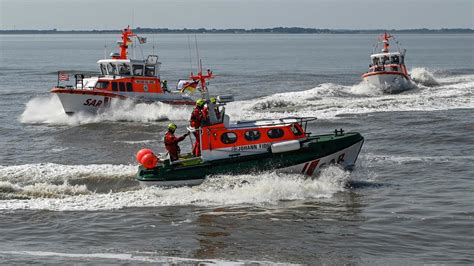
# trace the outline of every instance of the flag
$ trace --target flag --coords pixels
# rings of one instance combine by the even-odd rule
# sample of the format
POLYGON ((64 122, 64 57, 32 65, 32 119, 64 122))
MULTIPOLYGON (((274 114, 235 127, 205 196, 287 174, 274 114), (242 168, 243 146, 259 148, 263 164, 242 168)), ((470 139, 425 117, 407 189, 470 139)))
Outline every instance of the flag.
POLYGON ((146 43, 146 37, 139 37, 137 36, 139 43, 142 44, 146 43))
POLYGON ((64 72, 58 72, 58 77, 59 81, 69 81, 69 77, 68 73, 64 72))
POLYGON ((186 80, 181 80, 178 82, 177 89, 182 93, 183 93, 187 91, 191 92, 191 93, 195 91, 197 87, 198 83, 198 81, 186 80))

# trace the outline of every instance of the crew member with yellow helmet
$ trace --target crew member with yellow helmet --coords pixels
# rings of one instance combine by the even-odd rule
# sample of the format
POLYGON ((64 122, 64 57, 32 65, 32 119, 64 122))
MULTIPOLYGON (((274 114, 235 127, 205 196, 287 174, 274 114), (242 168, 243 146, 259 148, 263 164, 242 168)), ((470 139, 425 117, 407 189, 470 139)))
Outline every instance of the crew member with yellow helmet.
POLYGON ((180 137, 175 137, 174 133, 177 127, 175 123, 170 123, 168 126, 168 130, 164 137, 164 141, 166 150, 168 151, 170 159, 170 161, 175 161, 179 159, 180 149, 178 143, 184 140, 189 134, 189 132, 180 137))
POLYGON ((195 156, 200 156, 201 153, 200 148, 200 140, 199 127, 200 129, 202 123, 205 122, 205 118, 203 114, 203 110, 205 103, 205 101, 201 99, 196 100, 196 105, 191 115, 190 122, 190 126, 196 129, 194 133, 196 140, 193 146, 193 150, 192 151, 195 156))
MULTIPOLYGON (((210 102, 214 104, 214 110, 217 120, 220 120, 221 118, 221 114, 219 108, 216 104, 217 104, 217 101, 215 97, 211 97, 210 100, 210 102)), ((205 120, 209 122, 209 109, 207 104, 203 109, 202 114, 203 112, 203 118, 204 116, 205 120)))

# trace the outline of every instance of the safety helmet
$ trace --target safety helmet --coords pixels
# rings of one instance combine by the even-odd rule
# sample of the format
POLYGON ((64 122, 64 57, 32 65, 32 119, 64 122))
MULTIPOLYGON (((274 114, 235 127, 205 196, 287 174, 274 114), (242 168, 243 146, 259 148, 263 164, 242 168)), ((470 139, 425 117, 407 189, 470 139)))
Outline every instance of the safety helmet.
POLYGON ((211 97, 210 100, 211 103, 215 104, 216 102, 216 98, 215 97, 211 97))
POLYGON ((168 126, 168 129, 172 131, 175 131, 177 127, 176 124, 172 123, 171 122, 168 126))
POLYGON ((201 99, 198 99, 196 102, 196 106, 201 107, 203 107, 205 105, 205 101, 201 99))

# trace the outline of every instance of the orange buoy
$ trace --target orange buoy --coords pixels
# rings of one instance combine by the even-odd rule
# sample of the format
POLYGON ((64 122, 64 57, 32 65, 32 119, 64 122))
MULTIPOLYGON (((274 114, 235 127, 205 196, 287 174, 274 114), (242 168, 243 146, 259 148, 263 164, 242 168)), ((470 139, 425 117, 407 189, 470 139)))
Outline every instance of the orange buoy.
POLYGON ((156 166, 158 162, 158 158, 152 153, 148 153, 144 155, 141 160, 141 164, 147 169, 151 169, 155 167, 156 166))
POLYGON ((136 157, 136 159, 138 163, 141 163, 143 156, 147 154, 153 153, 154 152, 150 149, 144 148, 137 152, 136 157))

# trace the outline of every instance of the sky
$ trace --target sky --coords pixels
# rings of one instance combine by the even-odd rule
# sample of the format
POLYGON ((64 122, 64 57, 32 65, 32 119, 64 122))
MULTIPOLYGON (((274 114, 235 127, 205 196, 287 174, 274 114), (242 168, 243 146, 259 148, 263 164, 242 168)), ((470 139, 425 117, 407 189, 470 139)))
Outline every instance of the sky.
POLYGON ((13 0, 0 0, 0 29, 6 30, 15 29, 56 29, 61 30, 120 29, 129 24, 133 27, 168 28, 178 29, 185 28, 205 28, 209 29, 242 28, 300 27, 338 29, 395 29, 428 28, 432 29, 447 28, 474 28, 474 0, 357 0, 127 0, 13 0))

